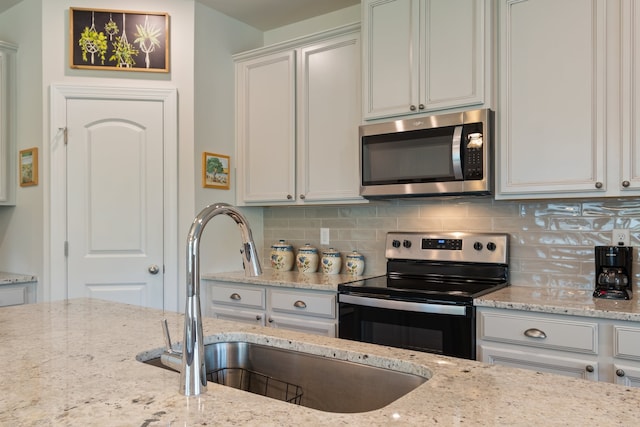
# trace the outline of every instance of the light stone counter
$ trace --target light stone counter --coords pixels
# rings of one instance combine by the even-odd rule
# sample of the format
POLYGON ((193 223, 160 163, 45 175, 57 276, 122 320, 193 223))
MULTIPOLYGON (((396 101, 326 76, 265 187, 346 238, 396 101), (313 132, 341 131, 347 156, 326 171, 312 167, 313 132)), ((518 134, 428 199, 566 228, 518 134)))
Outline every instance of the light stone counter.
POLYGON ((636 294, 632 300, 614 300, 593 298, 591 290, 546 288, 515 286, 511 286, 475 299, 474 305, 482 307, 488 307, 512 309, 536 312, 570 315, 629 321, 640 321, 640 298, 636 294))
POLYGON ((5 285, 9 285, 26 283, 37 282, 37 277, 33 275, 19 274, 4 272, 0 272, 0 286, 5 285))
POLYGON ((331 275, 320 273, 300 273, 297 271, 281 271, 270 269, 264 269, 263 274, 256 277, 246 277, 243 271, 215 273, 206 273, 201 275, 201 279, 254 284, 305 289, 333 291, 337 291, 338 285, 361 280, 380 275, 374 275, 356 276, 344 274, 331 275))
POLYGON ((640 390, 606 383, 600 383, 483 364, 478 362, 274 329, 269 329, 212 319, 203 321, 207 341, 243 339, 381 366, 393 366, 406 371, 433 375, 428 382, 384 408, 362 414, 340 414, 323 412, 282 402, 211 383, 205 395, 187 398, 178 393, 178 374, 142 363, 135 359, 157 356, 162 345, 160 321, 166 316, 175 342, 181 338, 182 316, 175 313, 95 300, 81 299, 49 303, 0 308, 0 363, 3 368, 0 378, 0 425, 13 426, 46 425, 149 426, 235 425, 240 426, 385 426, 389 425, 488 426, 570 425, 575 426, 636 425, 640 416, 640 390))

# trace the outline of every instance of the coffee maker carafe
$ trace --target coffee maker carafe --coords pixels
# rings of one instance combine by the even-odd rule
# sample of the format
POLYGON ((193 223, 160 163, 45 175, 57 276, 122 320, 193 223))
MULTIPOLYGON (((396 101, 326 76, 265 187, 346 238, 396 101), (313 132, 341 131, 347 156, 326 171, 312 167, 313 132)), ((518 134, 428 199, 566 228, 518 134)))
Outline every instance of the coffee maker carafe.
POLYGON ((595 246, 595 270, 596 283, 593 297, 613 299, 623 299, 627 300, 632 298, 632 274, 633 248, 629 246, 595 246))

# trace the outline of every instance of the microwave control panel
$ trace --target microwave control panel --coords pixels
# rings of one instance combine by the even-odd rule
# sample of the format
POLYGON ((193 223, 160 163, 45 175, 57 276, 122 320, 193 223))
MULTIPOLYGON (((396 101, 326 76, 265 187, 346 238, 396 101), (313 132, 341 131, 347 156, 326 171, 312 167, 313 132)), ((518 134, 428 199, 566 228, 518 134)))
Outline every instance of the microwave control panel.
POLYGON ((480 180, 484 178, 483 167, 483 161, 484 149, 482 127, 481 123, 464 124, 463 136, 464 140, 463 144, 464 180, 480 180))

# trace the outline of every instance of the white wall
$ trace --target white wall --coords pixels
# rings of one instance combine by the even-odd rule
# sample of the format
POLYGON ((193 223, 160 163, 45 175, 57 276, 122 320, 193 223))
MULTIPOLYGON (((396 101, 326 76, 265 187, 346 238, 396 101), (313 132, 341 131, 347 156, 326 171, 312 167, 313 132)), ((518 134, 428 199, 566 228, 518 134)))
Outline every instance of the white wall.
MULTIPOLYGON (((17 59, 17 91, 18 95, 17 106, 17 150, 42 146, 43 123, 41 119, 43 115, 42 76, 42 59, 41 0, 25 0, 0 15, 0 39, 19 45, 17 59)), ((43 185, 29 187, 18 187, 16 191, 16 207, 0 207, 0 270, 4 271, 34 274, 42 278, 43 270, 43 185)))
MULTIPOLYGON (((263 40, 262 32, 196 2, 195 75, 196 90, 195 95, 195 135, 194 178, 197 211, 215 202, 235 203, 236 162, 235 151, 235 113, 234 66, 232 54, 262 46, 263 40), (231 170, 231 181, 230 190, 202 188, 202 152, 211 152, 230 156, 231 170)), ((213 218, 206 228, 201 240, 201 272, 242 270, 242 259, 239 253, 241 246, 241 237, 236 225, 230 218, 213 218)), ((249 221, 257 246, 262 247, 262 208, 244 208, 243 212, 249 221)), ((185 237, 188 230, 184 230, 185 237)))

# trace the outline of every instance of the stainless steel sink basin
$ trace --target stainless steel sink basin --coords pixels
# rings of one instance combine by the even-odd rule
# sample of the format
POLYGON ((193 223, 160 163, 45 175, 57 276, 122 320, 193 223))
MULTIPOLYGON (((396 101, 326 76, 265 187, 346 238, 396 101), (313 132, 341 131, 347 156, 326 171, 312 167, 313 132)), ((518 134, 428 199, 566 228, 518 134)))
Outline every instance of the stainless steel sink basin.
MULTIPOLYGON (((226 385, 327 412, 348 413, 365 412, 381 408, 403 396, 428 380, 423 376, 310 354, 299 351, 285 349, 246 342, 221 342, 205 345, 205 358, 209 381, 226 385)), ((168 369, 160 361, 159 357, 144 362, 168 369)))

